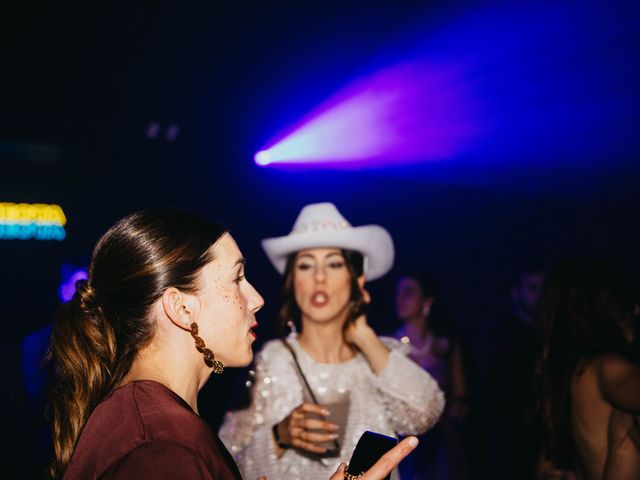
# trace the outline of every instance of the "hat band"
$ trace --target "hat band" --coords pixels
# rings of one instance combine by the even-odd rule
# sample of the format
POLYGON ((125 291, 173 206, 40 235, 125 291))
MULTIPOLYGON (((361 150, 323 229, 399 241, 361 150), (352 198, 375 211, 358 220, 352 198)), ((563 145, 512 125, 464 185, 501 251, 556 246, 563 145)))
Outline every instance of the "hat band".
POLYGON ((339 221, 335 221, 327 219, 323 220, 319 220, 305 223, 295 226, 291 233, 295 234, 317 232, 332 231, 341 230, 351 228, 351 225, 347 222, 343 220, 339 221))

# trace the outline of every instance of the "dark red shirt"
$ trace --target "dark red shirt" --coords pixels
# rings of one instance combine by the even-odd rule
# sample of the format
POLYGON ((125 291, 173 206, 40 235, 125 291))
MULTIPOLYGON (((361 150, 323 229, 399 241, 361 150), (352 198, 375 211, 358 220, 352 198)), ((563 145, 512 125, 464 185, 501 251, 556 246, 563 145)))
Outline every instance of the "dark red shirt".
POLYGON ((136 381, 116 389, 96 407, 86 424, 63 479, 193 479, 240 480, 241 476, 233 459, 222 443, 206 422, 196 415, 185 401, 176 394, 161 384, 153 381, 136 381))

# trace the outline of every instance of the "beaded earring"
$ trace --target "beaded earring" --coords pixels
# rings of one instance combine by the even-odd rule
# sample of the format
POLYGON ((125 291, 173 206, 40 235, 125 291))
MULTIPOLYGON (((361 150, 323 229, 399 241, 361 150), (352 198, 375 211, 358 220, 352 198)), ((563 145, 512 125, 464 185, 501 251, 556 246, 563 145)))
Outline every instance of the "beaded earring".
POLYGON ((191 334, 195 341, 196 347, 199 352, 203 354, 204 360, 207 366, 213 369, 213 372, 217 374, 222 374, 224 369, 224 365, 220 361, 215 359, 213 352, 205 346, 204 340, 198 336, 198 326, 196 322, 193 322, 190 326, 190 330, 191 334))

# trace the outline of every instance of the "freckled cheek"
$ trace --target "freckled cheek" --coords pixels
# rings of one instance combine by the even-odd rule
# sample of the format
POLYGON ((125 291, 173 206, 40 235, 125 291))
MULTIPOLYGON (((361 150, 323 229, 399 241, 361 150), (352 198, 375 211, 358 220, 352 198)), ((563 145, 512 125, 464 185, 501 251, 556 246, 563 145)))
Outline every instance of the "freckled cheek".
POLYGON ((244 303, 242 297, 238 294, 236 292, 233 299, 235 304, 237 304, 240 310, 243 311, 245 310, 244 303))
POLYGON ((228 289, 218 289, 217 296, 222 299, 223 302, 229 304, 236 303, 240 301, 240 297, 237 291, 228 289))

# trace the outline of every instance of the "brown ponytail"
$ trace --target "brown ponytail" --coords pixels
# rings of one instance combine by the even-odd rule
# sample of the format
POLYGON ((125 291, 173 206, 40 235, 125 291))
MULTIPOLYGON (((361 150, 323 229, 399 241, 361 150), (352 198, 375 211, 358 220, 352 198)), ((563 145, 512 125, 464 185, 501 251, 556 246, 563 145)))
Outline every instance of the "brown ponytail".
POLYGON ((52 477, 57 477, 70 461, 76 442, 89 414, 95 406, 104 396, 110 386, 115 363, 116 345, 114 332, 104 317, 91 286, 86 282, 79 284, 74 298, 60 309, 53 329, 50 356, 56 359, 54 375, 60 380, 50 385, 52 424, 56 461, 52 468, 52 477))
POLYGON ((190 293, 198 291, 197 276, 201 269, 213 259, 210 248, 226 231, 221 224, 177 209, 157 209, 137 212, 117 222, 98 242, 92 256, 88 281, 78 282, 76 293, 71 301, 61 307, 53 326, 49 357, 51 365, 51 378, 48 386, 55 458, 50 469, 51 478, 61 478, 69 463, 83 428, 94 408, 127 374, 138 351, 150 341, 154 334, 155 324, 150 315, 150 308, 168 287, 174 287, 190 293))

